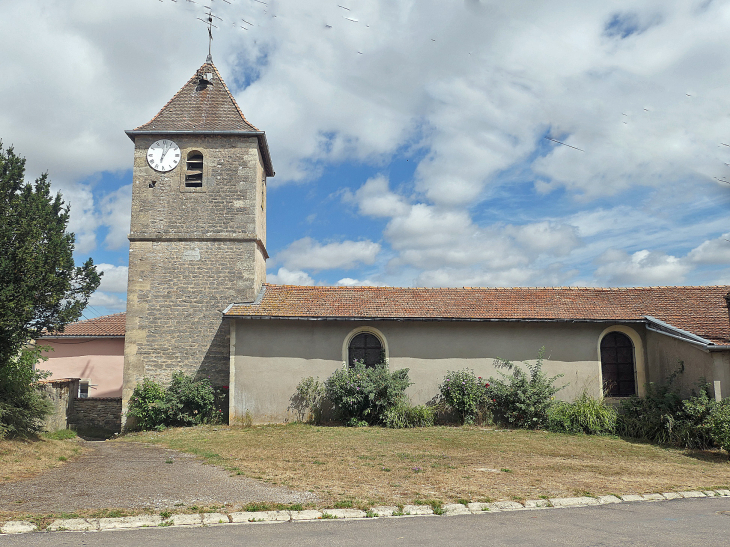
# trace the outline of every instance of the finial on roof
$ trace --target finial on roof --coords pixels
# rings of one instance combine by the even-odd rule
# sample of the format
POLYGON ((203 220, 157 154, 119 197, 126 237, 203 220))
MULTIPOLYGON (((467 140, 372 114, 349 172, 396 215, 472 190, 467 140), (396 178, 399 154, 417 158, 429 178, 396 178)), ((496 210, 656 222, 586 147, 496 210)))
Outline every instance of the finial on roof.
POLYGON ((206 58, 206 63, 208 63, 213 64, 212 55, 209 53, 206 58))

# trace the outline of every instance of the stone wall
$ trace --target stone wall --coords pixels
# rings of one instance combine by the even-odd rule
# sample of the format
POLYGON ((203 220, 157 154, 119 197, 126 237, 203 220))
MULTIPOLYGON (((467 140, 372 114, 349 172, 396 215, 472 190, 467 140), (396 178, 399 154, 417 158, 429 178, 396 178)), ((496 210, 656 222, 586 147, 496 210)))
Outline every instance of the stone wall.
POLYGON ((76 398, 73 402, 73 407, 68 419, 69 427, 74 430, 82 437, 106 438, 121 431, 121 421, 122 401, 121 397, 105 398, 76 398))
POLYGON ((64 379, 48 380, 41 382, 41 389, 45 392, 52 404, 53 409, 53 413, 46 418, 44 428, 48 431, 52 432, 68 428, 68 417, 72 410, 74 400, 78 394, 79 386, 79 378, 62 378, 64 379))
POLYGON ((254 300, 265 280, 266 240, 265 209, 265 176, 257 138, 244 136, 165 135, 140 135, 135 139, 125 353, 123 391, 124 411, 135 386, 146 376, 166 385, 174 371, 180 370, 197 377, 208 377, 215 387, 229 384, 229 328, 222 321, 222 313, 228 304, 254 300), (163 136, 175 140, 181 151, 181 163, 169 173, 159 173, 150 168, 146 159, 148 145, 163 136), (192 151, 203 153, 204 160, 202 188, 185 187, 186 156, 192 151))

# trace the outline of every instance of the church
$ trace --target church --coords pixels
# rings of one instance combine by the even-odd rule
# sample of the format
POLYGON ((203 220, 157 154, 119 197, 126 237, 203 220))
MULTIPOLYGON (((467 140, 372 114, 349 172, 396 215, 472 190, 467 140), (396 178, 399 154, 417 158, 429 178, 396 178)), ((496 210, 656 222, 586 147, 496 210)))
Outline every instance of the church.
POLYGON ((730 395, 730 286, 610 288, 424 288, 288 286, 266 284, 266 194, 268 178, 275 175, 265 133, 246 119, 209 56, 204 64, 152 120, 126 133, 134 143, 133 186, 122 399, 124 413, 135 386, 147 377, 165 383, 179 369, 227 390, 231 425, 249 417, 256 423, 284 422, 296 418, 288 405, 300 380, 311 375, 325 380, 334 370, 360 358, 370 365, 385 358, 391 369, 408 368, 412 386, 406 391, 415 405, 432 400, 447 371, 468 368, 485 378, 496 374, 493 360, 532 361, 544 347, 544 371, 567 385, 557 396, 570 400, 584 393, 597 397, 623 397, 643 394, 648 382, 662 383, 682 363, 681 388, 686 393, 700 381, 710 382, 716 398, 730 395))

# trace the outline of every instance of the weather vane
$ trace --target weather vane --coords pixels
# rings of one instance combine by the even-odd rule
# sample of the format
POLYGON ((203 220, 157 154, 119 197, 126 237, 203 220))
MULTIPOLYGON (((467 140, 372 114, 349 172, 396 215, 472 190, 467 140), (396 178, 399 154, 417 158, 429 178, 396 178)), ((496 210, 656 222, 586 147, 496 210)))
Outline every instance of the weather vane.
POLYGON ((222 21, 222 18, 212 14, 212 8, 209 6, 203 6, 208 9, 208 13, 204 15, 206 15, 206 19, 198 17, 197 19, 202 21, 206 24, 208 28, 209 42, 209 51, 207 61, 212 63, 212 57, 211 50, 213 37, 212 32, 212 28, 218 28, 213 22, 214 18, 222 21))

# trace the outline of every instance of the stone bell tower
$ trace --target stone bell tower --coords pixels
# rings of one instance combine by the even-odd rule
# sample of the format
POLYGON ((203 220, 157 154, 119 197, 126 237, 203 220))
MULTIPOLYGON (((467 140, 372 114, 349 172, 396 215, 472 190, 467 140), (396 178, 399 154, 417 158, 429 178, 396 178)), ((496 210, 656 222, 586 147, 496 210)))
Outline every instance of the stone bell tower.
POLYGON ((150 122, 126 133, 135 144, 126 324, 123 394, 124 413, 135 386, 146 376, 166 384, 175 370, 200 377, 209 377, 214 386, 227 386, 229 377, 229 351, 228 328, 222 324, 222 312, 230 303, 254 300, 265 280, 266 240, 266 179, 274 175, 265 134, 249 123, 226 86, 209 56, 193 76, 150 122))

